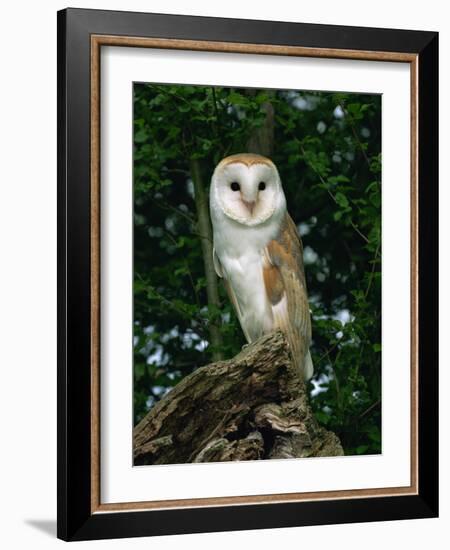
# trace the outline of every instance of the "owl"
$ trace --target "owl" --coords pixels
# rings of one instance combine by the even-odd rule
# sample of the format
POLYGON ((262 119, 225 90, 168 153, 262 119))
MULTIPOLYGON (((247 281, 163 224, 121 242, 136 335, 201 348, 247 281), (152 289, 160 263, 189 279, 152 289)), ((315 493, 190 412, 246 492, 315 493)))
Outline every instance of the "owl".
POLYGON ((215 168, 210 185, 210 211, 213 230, 213 260, 217 275, 222 278, 246 339, 250 343, 263 335, 279 329, 285 333, 293 359, 306 381, 313 376, 313 366, 309 349, 311 338, 311 322, 303 264, 303 252, 301 240, 294 223, 287 211, 286 200, 277 168, 271 160, 259 155, 243 153, 226 157, 215 168))

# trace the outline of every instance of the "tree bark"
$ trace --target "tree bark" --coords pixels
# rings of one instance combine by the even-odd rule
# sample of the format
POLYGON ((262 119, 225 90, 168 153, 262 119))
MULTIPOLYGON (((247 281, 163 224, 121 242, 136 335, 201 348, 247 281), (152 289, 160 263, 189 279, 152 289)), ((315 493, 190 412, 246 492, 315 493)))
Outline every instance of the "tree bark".
MULTIPOLYGON (((213 240, 212 231, 209 214, 209 205, 208 198, 203 181, 200 163, 198 159, 191 159, 190 165, 191 175, 193 181, 196 207, 198 222, 197 227, 201 242, 206 282, 206 286, 208 305, 220 311, 220 302, 217 277, 214 266, 213 259, 213 240)), ((212 357, 214 361, 218 361, 222 359, 222 350, 223 342, 219 324, 217 322, 210 322, 208 327, 212 349, 212 357)))
POLYGON ((310 457, 343 455, 343 449, 337 436, 321 427, 315 419, 310 406, 306 387, 292 361, 284 335, 280 331, 265 336, 244 348, 242 352, 229 361, 220 361, 200 368, 184 379, 159 402, 134 429, 134 465, 151 464, 164 464, 310 457))
MULTIPOLYGON (((262 125, 254 130, 248 140, 247 145, 247 150, 248 152, 262 155, 271 158, 274 151, 274 107, 270 101, 266 101, 261 106, 261 110, 264 114, 264 120, 262 125)), ((257 93, 253 90, 247 90, 247 94, 251 96, 257 93)))

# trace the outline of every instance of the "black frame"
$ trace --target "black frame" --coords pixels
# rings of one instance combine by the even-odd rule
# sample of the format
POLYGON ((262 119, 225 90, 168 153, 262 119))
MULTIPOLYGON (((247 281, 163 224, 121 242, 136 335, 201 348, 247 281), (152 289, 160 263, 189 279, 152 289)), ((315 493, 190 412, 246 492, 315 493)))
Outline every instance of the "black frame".
POLYGON ((58 537, 67 540, 78 540, 266 528, 433 517, 438 515, 438 140, 438 33, 430 32, 243 20, 79 9, 68 9, 58 12, 58 531, 58 537), (419 150, 418 166, 419 310, 418 326, 419 332, 419 495, 225 506, 91 514, 91 445, 89 436, 91 427, 90 401, 91 397, 90 284, 90 34, 216 41, 357 50, 414 53, 418 55, 418 116, 419 150))

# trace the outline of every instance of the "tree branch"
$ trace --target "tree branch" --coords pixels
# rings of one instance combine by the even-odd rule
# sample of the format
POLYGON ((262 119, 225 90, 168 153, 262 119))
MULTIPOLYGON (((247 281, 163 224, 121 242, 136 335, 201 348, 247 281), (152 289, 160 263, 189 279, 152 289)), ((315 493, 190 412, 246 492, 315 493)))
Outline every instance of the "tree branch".
POLYGON ((248 346, 232 360, 214 363, 198 369, 185 378, 160 401, 154 407, 134 429, 134 465, 269 459, 343 455, 342 447, 336 435, 320 426, 315 419, 310 406, 306 387, 291 359, 287 343, 281 331, 263 337, 248 346))
MULTIPOLYGON (((195 202, 196 206, 198 222, 197 226, 201 242, 206 282, 206 286, 208 305, 220 310, 220 302, 217 277, 214 266, 213 259, 212 229, 210 224, 208 198, 203 181, 199 159, 191 159, 190 163, 192 180, 194 185, 195 202)), ((216 322, 211 322, 209 326, 210 340, 213 350, 212 356, 214 361, 221 360, 223 343, 220 327, 216 322)))

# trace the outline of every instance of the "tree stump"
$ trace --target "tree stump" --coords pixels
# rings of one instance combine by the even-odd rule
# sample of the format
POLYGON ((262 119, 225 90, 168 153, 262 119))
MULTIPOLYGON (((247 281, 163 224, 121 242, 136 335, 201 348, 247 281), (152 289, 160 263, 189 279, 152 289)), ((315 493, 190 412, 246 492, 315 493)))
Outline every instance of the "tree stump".
POLYGON ((305 385, 291 360, 286 340, 282 332, 274 332, 247 346, 231 360, 216 362, 198 369, 185 378, 166 395, 134 428, 134 465, 188 463, 331 456, 344 455, 338 436, 319 425, 312 413, 305 385))

